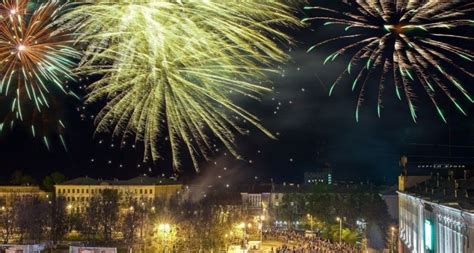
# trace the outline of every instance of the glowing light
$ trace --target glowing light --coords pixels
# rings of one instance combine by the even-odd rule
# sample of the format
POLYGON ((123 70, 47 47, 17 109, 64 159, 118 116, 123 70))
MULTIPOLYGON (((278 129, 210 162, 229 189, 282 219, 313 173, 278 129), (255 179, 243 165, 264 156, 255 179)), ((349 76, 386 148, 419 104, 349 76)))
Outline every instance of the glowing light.
POLYGON ((167 223, 163 224, 159 224, 158 226, 158 230, 163 233, 169 233, 171 230, 171 225, 167 223))
POLYGON ((469 27, 473 25, 470 19, 472 15, 471 3, 461 3, 453 1, 426 3, 426 1, 401 1, 383 0, 379 1, 340 1, 349 6, 349 11, 341 11, 320 6, 311 6, 304 9, 318 11, 318 15, 302 20, 305 22, 321 20, 323 25, 340 25, 345 27, 344 35, 325 40, 310 47, 309 51, 333 42, 344 41, 344 45, 324 59, 324 64, 330 64, 337 56, 350 53, 348 66, 332 85, 329 91, 330 95, 346 75, 353 75, 352 89, 359 92, 356 109, 355 118, 359 121, 359 112, 365 100, 365 94, 374 79, 378 90, 376 111, 379 117, 383 108, 382 104, 386 83, 393 80, 394 90, 397 96, 401 101, 404 94, 413 122, 417 119, 415 100, 418 89, 427 94, 441 119, 446 122, 445 114, 439 102, 440 97, 447 97, 462 114, 466 114, 456 95, 462 95, 467 103, 473 103, 474 100, 460 81, 462 79, 471 80, 474 76, 471 62, 474 58, 474 53, 466 46, 473 40, 472 31, 469 27), (354 34, 347 35, 348 31, 354 34), (466 34, 465 30, 471 31, 466 34))
POLYGON ((22 51, 26 50, 26 46, 22 44, 19 44, 17 48, 19 50, 17 51, 22 51))
POLYGON ((54 118, 55 112, 62 107, 56 107, 56 92, 62 95, 70 94, 64 83, 74 79, 71 69, 74 65, 73 58, 79 58, 79 53, 73 48, 70 33, 56 22, 68 5, 61 5, 56 1, 45 1, 32 9, 28 8, 28 0, 18 0, 16 1, 4 1, 0 5, 0 12, 7 11, 17 16, 0 20, 0 92, 2 107, 10 109, 8 111, 2 110, 3 123, 13 126, 15 121, 21 121, 27 125, 33 136, 41 138, 45 146, 49 149, 50 145, 48 136, 50 131, 58 134, 62 144, 65 145, 65 141, 62 132, 65 127, 60 118, 54 118), (58 124, 50 124, 54 121, 58 124))
POLYGON ((80 36, 78 41, 87 45, 79 70, 81 74, 100 75, 104 77, 91 85, 87 102, 92 103, 107 98, 107 104, 96 117, 97 132, 111 132, 113 136, 124 138, 132 134, 144 144, 144 160, 156 161, 161 159, 162 148, 170 148, 174 168, 179 170, 181 149, 185 149, 192 159, 195 169, 198 170, 199 158, 210 159, 213 140, 219 140, 236 158, 235 135, 248 133, 237 116, 272 137, 271 133, 262 126, 258 118, 236 104, 235 98, 240 95, 246 98, 259 99, 262 94, 272 90, 260 84, 265 78, 265 73, 274 72, 273 64, 287 59, 286 52, 280 49, 277 41, 289 42, 290 38, 272 26, 277 25, 299 25, 299 21, 293 16, 293 9, 284 1, 185 1, 181 2, 160 0, 148 1, 122 1, 118 4, 112 4, 108 1, 101 0, 78 7, 67 15, 64 26, 78 29, 80 36))

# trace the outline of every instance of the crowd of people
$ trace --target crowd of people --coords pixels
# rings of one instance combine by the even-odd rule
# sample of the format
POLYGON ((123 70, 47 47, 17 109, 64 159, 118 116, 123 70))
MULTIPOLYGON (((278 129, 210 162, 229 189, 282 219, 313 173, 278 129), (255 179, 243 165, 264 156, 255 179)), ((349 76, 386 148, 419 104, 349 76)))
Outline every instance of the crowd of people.
POLYGON ((282 246, 271 250, 272 253, 351 253, 360 252, 360 248, 355 246, 344 243, 335 243, 321 238, 316 236, 306 236, 305 234, 294 231, 267 231, 264 235, 265 240, 276 240, 284 243, 282 246))

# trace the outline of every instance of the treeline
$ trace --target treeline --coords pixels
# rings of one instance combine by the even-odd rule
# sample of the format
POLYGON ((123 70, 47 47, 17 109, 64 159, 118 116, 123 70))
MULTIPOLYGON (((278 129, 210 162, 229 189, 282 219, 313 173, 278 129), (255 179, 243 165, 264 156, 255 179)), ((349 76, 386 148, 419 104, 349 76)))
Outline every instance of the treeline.
POLYGON ((0 215, 0 239, 5 243, 36 243, 50 241, 55 244, 65 241, 85 241, 92 245, 125 245, 130 248, 137 247, 163 247, 163 241, 157 240, 158 228, 161 223, 172 224, 174 235, 170 247, 191 248, 197 247, 208 248, 224 247, 227 239, 226 235, 231 231, 234 225, 242 219, 240 208, 232 209, 219 205, 218 198, 209 196, 194 202, 180 199, 176 196, 166 200, 162 199, 156 199, 151 203, 144 203, 133 198, 123 199, 116 190, 105 190, 92 197, 86 202, 82 212, 74 212, 69 204, 61 197, 44 198, 36 196, 13 196, 8 199, 3 199, 0 215))
POLYGON ((291 226, 296 226, 295 223, 298 222, 300 228, 310 229, 312 224, 314 230, 318 231, 321 236, 336 241, 339 239, 339 222, 337 218, 342 219, 343 235, 343 240, 349 243, 355 243, 364 239, 368 226, 377 226, 383 230, 387 228, 390 222, 387 207, 383 200, 376 189, 365 188, 341 191, 336 191, 329 185, 317 185, 308 193, 289 193, 284 195, 279 206, 274 211, 273 215, 277 221, 286 221, 291 226))

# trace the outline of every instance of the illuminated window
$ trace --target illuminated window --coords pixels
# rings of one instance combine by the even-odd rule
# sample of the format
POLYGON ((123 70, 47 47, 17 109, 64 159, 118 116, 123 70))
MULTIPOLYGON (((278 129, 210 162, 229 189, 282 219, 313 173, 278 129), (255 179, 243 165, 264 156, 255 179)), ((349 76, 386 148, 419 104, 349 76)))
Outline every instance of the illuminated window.
POLYGON ((424 227, 424 244, 426 249, 431 250, 433 249, 433 227, 431 221, 427 220, 425 220, 424 227))

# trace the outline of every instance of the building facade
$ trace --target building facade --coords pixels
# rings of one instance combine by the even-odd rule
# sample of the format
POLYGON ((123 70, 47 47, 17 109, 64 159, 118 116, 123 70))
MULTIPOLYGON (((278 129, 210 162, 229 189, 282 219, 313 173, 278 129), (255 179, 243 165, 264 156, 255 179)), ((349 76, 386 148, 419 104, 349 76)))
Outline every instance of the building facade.
POLYGON ((128 200, 134 200, 146 204, 152 204, 156 199, 167 200, 181 193, 183 186, 178 182, 166 179, 154 178, 145 176, 141 176, 128 180, 98 180, 86 177, 78 178, 56 185, 55 186, 55 193, 57 197, 63 197, 67 203, 67 208, 72 212, 80 212, 84 211, 91 198, 100 194, 105 190, 115 190, 119 195, 121 204, 128 200))
POLYGON ((400 222, 399 226, 400 236, 400 252, 415 252, 420 253, 429 252, 437 252, 470 253, 474 252, 474 213, 445 205, 431 202, 421 198, 405 193, 399 192, 400 210, 399 218, 400 222))
POLYGON ((311 172, 305 172, 304 175, 304 184, 332 184, 333 180, 332 175, 332 169, 330 168, 322 168, 317 171, 311 172))
POLYGON ((7 207, 11 206, 13 201, 22 199, 26 197, 31 197, 48 198, 50 197, 48 193, 42 190, 41 190, 39 186, 19 186, 9 185, 0 186, 0 207, 7 207))

